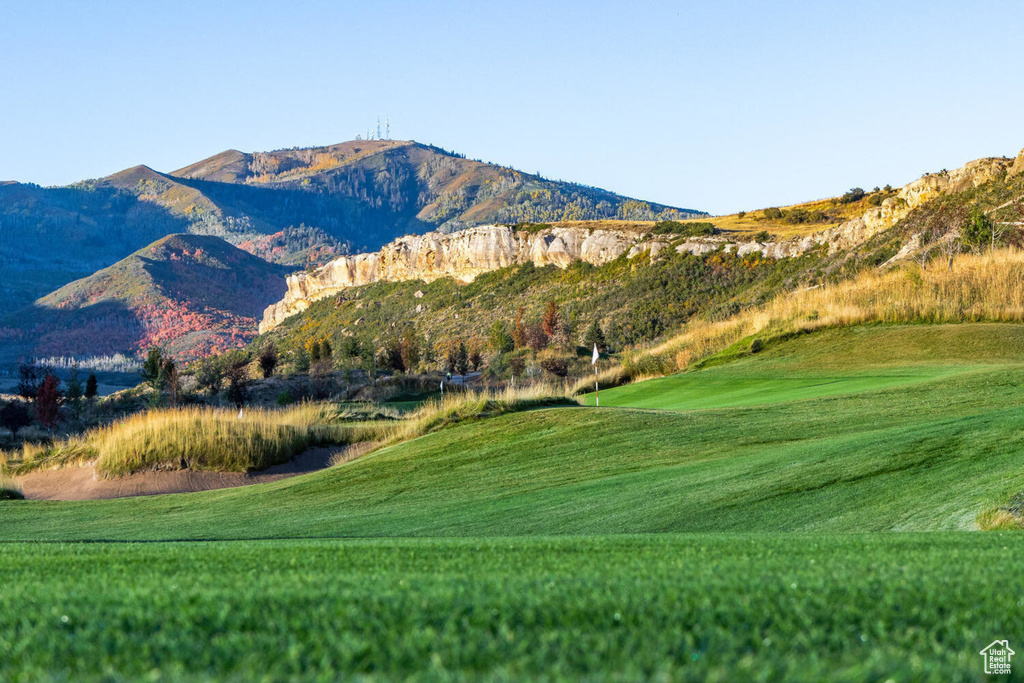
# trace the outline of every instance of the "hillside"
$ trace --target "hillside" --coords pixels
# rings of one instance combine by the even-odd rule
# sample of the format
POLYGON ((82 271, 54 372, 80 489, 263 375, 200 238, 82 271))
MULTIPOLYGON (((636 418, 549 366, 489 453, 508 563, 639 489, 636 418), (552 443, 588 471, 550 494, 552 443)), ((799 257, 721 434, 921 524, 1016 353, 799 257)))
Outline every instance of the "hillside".
POLYGON ((968 324, 936 326, 878 326, 804 336, 757 356, 682 377, 682 384, 657 380, 607 392, 603 398, 622 407, 543 409, 471 421, 378 451, 340 467, 268 485, 190 495, 187 507, 175 496, 11 508, 2 535, 8 539, 230 539, 280 537, 448 536, 812 531, 845 532, 971 529, 982 512, 1024 489, 1018 465, 1024 445, 1012 435, 1024 414, 1024 365, 1018 352, 1024 342, 1021 324, 968 324), (140 530, 139 518, 152 521, 140 530))
MULTIPOLYGON (((336 349, 345 336, 355 336, 365 346, 380 348, 411 329, 436 345, 457 336, 484 346, 491 326, 498 321, 511 331, 520 308, 527 326, 539 320, 547 301, 558 303, 573 347, 592 323, 600 324, 609 348, 616 351, 670 339, 685 323, 682 342, 667 342, 650 354, 625 353, 630 375, 681 371, 712 348, 717 350, 765 327, 759 306, 775 301, 783 308, 794 290, 803 291, 805 323, 814 328, 829 324, 830 297, 843 295, 828 286, 854 281, 860 273, 871 281, 855 286, 865 300, 875 291, 897 292, 909 302, 916 294, 907 291, 905 275, 884 275, 898 264, 923 263, 958 253, 1020 244, 1019 222, 1024 204, 1024 157, 977 160, 955 170, 926 175, 883 198, 831 202, 837 221, 809 234, 783 234, 781 222, 794 207, 786 208, 782 219, 746 218, 764 234, 736 225, 736 217, 710 218, 718 234, 701 238, 665 233, 653 224, 633 224, 629 230, 605 231, 584 227, 521 226, 508 237, 497 226, 440 238, 429 235, 399 240, 375 254, 340 257, 318 270, 289 276, 287 298, 268 310, 260 329, 286 349, 299 350, 309 339, 328 338, 336 349), (969 232, 976 223, 987 237, 969 232)), ((945 289, 969 286, 952 277, 945 289)), ((929 269, 926 279, 941 278, 943 270, 929 269)), ((502 359, 492 358, 500 373, 508 374, 502 359)), ((685 222, 669 229, 678 233, 693 225, 685 222)), ((1001 265, 991 272, 993 278, 1008 273, 1001 265)))
POLYGON ((0 320, 0 338, 5 339, 2 361, 9 362, 23 356, 84 356, 117 353, 135 353, 157 343, 180 358, 190 358, 243 345, 253 337, 257 320, 267 302, 279 297, 284 291, 283 269, 253 256, 215 237, 199 235, 172 235, 160 239, 111 266, 62 287, 25 308, 0 320))
POLYGON ((323 263, 338 254, 376 249, 394 238, 407 234, 498 221, 626 218, 644 220, 662 217, 687 218, 700 213, 628 199, 603 190, 544 179, 504 167, 470 160, 435 147, 403 141, 355 141, 328 147, 246 154, 231 150, 168 174, 140 165, 103 178, 52 188, 8 182, 0 185, 0 267, 18 277, 5 278, 0 293, 0 309, 13 310, 74 279, 84 277, 171 233, 216 235, 268 261, 299 267, 323 263))

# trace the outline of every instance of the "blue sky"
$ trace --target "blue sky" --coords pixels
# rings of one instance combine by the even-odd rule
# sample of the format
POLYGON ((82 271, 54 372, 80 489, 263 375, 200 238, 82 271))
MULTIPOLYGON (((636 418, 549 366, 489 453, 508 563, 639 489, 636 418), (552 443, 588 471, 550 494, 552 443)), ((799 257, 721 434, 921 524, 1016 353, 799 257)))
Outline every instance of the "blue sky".
POLYGON ((393 137, 432 143, 479 158, 664 203, 724 213, 839 194, 851 186, 895 185, 982 156, 1015 154, 1024 144, 1024 52, 1019 45, 1024 3, 1014 2, 541 2, 488 3, 340 2, 4 2, 0 30, 0 178, 54 184, 98 177, 141 162, 166 172, 231 147, 247 151, 334 143, 352 138, 389 114, 393 137))

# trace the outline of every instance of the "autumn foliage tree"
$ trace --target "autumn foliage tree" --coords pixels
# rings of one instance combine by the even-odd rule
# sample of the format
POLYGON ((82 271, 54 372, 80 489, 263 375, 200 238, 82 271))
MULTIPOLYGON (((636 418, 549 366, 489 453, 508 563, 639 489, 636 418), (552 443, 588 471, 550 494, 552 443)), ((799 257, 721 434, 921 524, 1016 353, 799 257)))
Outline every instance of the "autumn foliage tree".
POLYGON ((549 339, 557 333, 561 322, 559 308, 556 302, 550 300, 546 303, 544 313, 541 322, 542 329, 549 339))
POLYGON ((517 310, 512 332, 511 333, 513 343, 515 348, 524 348, 527 344, 527 329, 524 320, 525 309, 520 306, 517 310))
POLYGON ((413 372, 419 364, 421 355, 420 350, 421 346, 419 337, 414 329, 410 328, 403 335, 399 343, 399 351, 404 369, 406 372, 413 372))
POLYGON ((36 419, 49 431, 56 425, 61 397, 60 381, 54 374, 47 374, 38 388, 36 399, 36 419))

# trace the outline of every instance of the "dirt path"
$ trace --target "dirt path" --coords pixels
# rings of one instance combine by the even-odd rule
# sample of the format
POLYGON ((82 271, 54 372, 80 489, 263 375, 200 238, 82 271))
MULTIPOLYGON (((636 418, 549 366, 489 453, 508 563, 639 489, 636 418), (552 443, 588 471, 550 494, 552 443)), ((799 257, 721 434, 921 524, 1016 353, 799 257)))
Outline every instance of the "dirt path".
POLYGON ((33 472, 19 479, 27 500, 88 500, 191 492, 235 487, 270 482, 315 471, 360 457, 379 444, 367 442, 342 447, 320 448, 307 450, 288 463, 274 466, 259 472, 244 473, 199 471, 189 470, 144 472, 113 479, 99 479, 92 464, 33 472))

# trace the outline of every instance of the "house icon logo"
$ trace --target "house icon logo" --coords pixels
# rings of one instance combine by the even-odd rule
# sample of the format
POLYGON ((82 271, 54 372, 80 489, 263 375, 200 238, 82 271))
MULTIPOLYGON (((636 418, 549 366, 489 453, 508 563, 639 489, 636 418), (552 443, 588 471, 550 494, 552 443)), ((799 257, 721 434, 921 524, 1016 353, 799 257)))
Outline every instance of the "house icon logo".
POLYGON ((1009 646, 1007 640, 996 640, 979 652, 985 658, 984 671, 985 674, 1011 674, 1011 666, 1010 659, 1015 653, 1009 646))

